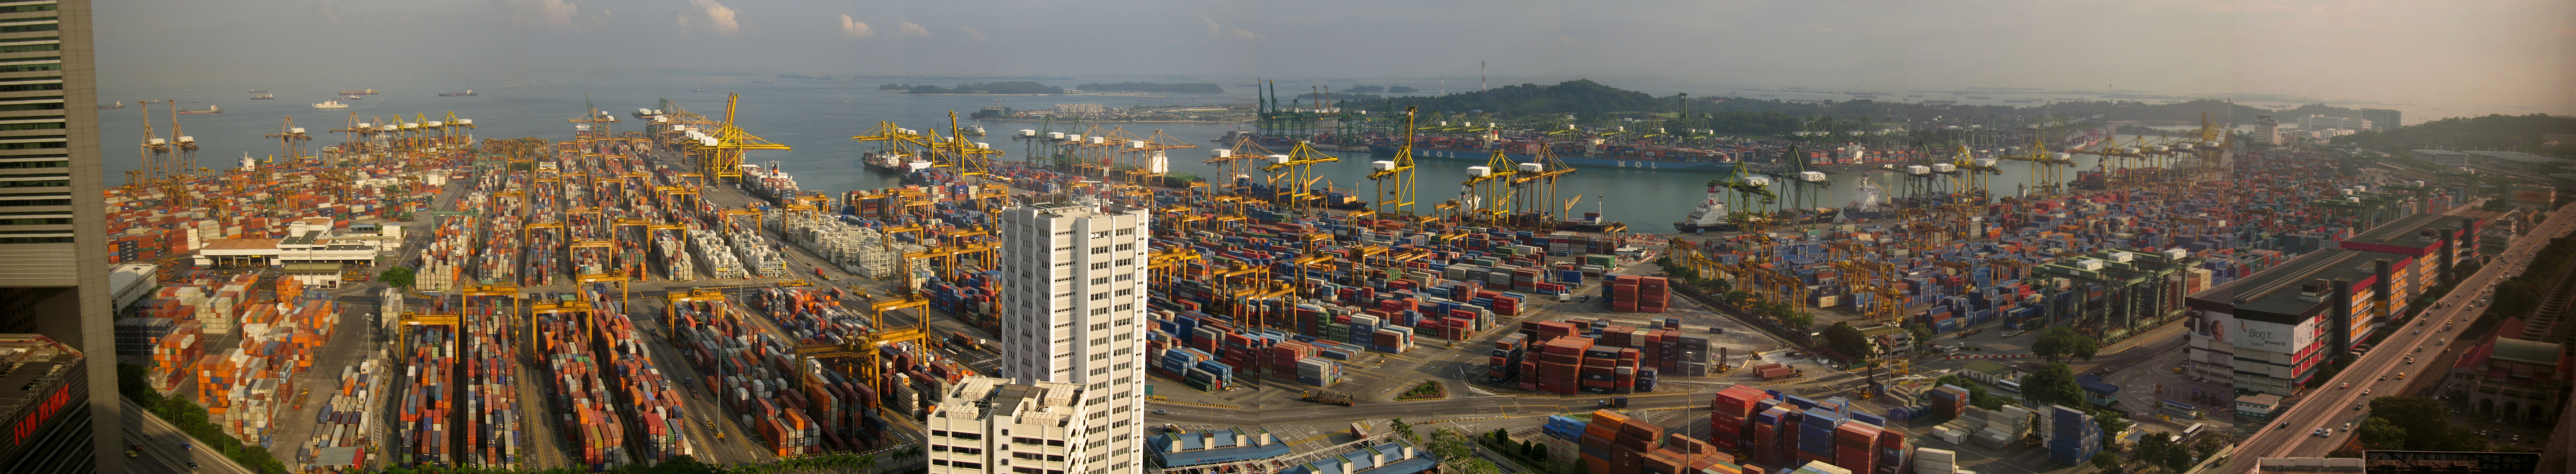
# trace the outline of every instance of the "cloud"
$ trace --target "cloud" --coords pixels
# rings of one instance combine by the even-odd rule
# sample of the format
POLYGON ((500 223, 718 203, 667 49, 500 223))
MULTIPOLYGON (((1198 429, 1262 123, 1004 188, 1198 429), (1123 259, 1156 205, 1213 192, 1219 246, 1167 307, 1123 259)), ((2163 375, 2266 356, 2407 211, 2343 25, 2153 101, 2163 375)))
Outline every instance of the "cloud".
POLYGON ((1224 27, 1211 18, 1204 16, 1198 17, 1207 26, 1207 39, 1214 40, 1222 36, 1231 37, 1244 40, 1257 41, 1262 40, 1262 36, 1242 28, 1224 27))
POLYGON ((567 0, 510 0, 513 21, 558 28, 573 28, 577 26, 576 21, 582 19, 577 5, 567 0))
POLYGON ((965 33, 975 41, 986 41, 987 37, 979 31, 970 27, 961 27, 964 33, 965 33))
POLYGON ((871 37, 876 34, 869 25, 865 23, 856 21, 849 15, 844 14, 840 16, 841 29, 845 36, 852 39, 862 39, 871 37))
POLYGON ((928 37, 933 35, 929 30, 922 26, 905 20, 897 25, 897 31, 893 36, 904 37, 928 37))
POLYGON ((691 12, 679 15, 677 21, 679 27, 685 31, 704 31, 721 35, 732 35, 740 32, 741 24, 737 17, 738 11, 713 0, 689 0, 691 12), (691 13, 695 13, 699 18, 692 18, 691 13))

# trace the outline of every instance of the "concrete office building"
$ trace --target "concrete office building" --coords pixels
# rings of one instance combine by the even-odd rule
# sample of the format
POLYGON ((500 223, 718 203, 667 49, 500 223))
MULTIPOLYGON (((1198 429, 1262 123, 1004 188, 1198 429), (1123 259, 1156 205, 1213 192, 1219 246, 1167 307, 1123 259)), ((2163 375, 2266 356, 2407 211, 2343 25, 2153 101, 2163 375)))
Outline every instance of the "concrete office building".
POLYGON ((2366 109, 2360 109, 2364 119, 2370 122, 2372 130, 2387 130, 2396 128, 2402 125, 2400 111, 2388 109, 2366 109))
POLYGON ((1047 382, 1015 385, 1011 379, 971 376, 950 387, 937 408, 925 418, 930 474, 1034 473, 1061 474, 1098 471, 1089 454, 1086 407, 1079 403, 1082 387, 1073 383, 1047 382))
POLYGON ((2299 117, 2294 120, 2302 130, 2315 130, 2336 129, 2356 131, 2372 129, 2373 124, 2370 120, 2358 118, 2332 117, 2321 115, 2311 115, 2303 117, 2299 117))
POLYGON ((1145 275, 1150 219, 1145 210, 1105 209, 1096 204, 1044 204, 1003 211, 1001 353, 1000 375, 1021 385, 1045 382, 1071 383, 1080 389, 1083 452, 1089 455, 1073 465, 1086 467, 1075 474, 1136 472, 1142 469, 1141 438, 1145 374, 1144 341, 1145 275))
MULTIPOLYGON (((91 4, 88 0, 0 2, 0 120, 12 123, 0 136, 0 212, 0 333, 37 334, 83 354, 112 355, 114 341, 109 253, 103 197, 105 182, 99 138, 91 4)), ((79 395, 23 441, 59 447, 0 458, 0 472, 124 472, 120 397, 115 389, 115 365, 102 360, 78 365, 79 374, 64 374, 65 393, 79 395)))

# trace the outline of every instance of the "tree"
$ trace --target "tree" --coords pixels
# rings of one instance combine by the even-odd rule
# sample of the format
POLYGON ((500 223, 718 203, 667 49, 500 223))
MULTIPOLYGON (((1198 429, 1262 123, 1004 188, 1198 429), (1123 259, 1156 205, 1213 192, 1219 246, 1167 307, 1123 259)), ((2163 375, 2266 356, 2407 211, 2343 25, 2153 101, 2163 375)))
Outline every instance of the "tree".
POLYGON ((1872 343, 1857 328, 1853 327, 1847 322, 1837 322, 1823 330, 1823 334, 1829 348, 1855 360, 1864 360, 1870 358, 1872 354, 1872 343))
POLYGON ((2024 398, 2036 406, 2044 406, 2052 404, 2066 405, 2072 407, 2080 406, 2084 403, 2082 391, 2070 367, 2062 363, 2049 363, 2040 370, 2024 377, 2024 398))
POLYGON ((408 267, 395 267, 384 270, 377 276, 377 280, 397 288, 406 288, 414 284, 414 270, 408 267))
POLYGON ((2117 474, 2123 472, 2122 465, 2117 454, 2113 453, 2098 453, 2089 461, 2104 474, 2117 474))
POLYGON ((1785 317, 1784 321, 1788 328, 1803 336, 1806 331, 1811 331, 1815 323, 1814 318, 1812 314, 1804 313, 1798 313, 1785 317))
POLYGON ((1443 472, 1454 472, 1470 474, 1500 474, 1500 468, 1475 454, 1471 445, 1471 436, 1452 428, 1440 428, 1433 433, 1426 447, 1440 458, 1443 472))
POLYGON ((2032 347, 2033 353, 2051 362, 2055 362, 2070 355, 2090 361, 2100 348, 2099 340, 2080 334, 2064 326, 2053 326, 2043 330, 2036 337, 2032 347))
MULTIPOLYGON (((2370 416, 2374 419, 2385 420, 2386 424, 2404 435, 2403 450, 2447 451, 2470 440, 2453 440, 2453 430, 2439 404, 2430 399, 2418 397, 2389 396, 2374 398, 2369 402, 2370 416)), ((2382 442, 2392 441, 2383 437, 2382 442)))
POLYGON ((1411 440, 1420 441, 1419 435, 1412 430, 1412 425, 1405 422, 1399 418, 1389 419, 1390 428, 1399 435, 1411 440))
POLYGON ((2378 450, 2403 450, 2408 437, 2407 433, 2384 418, 2378 417, 2371 417, 2362 422, 2356 430, 2359 442, 2363 444, 2367 449, 2378 450))
POLYGON ((2193 453, 2196 458, 2207 458, 2214 455, 2229 446, 2231 437, 2223 433, 2206 433, 2199 437, 2193 444, 2193 453))
POLYGON ((1919 349, 1925 344, 1929 344, 1935 334, 1923 324, 1919 323, 1908 323, 1904 327, 1912 339, 1913 347, 1919 349))

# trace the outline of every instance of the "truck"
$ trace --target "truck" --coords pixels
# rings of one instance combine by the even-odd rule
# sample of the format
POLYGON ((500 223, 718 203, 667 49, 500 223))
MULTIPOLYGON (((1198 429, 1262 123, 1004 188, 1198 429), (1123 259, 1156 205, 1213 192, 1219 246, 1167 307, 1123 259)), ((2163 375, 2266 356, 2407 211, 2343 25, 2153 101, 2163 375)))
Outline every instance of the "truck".
POLYGON ((1300 397, 1305 401, 1344 406, 1351 406, 1355 404, 1355 397, 1348 393, 1326 390, 1313 390, 1303 392, 1300 397))

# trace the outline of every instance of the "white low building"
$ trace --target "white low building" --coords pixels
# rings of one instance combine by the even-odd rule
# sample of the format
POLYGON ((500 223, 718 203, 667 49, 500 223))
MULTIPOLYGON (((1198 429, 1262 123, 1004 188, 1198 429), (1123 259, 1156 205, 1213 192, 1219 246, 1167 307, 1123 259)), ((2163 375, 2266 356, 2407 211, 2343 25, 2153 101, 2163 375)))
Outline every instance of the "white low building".
POLYGON ((1011 383, 1011 379, 971 376, 950 387, 937 408, 925 418, 930 474, 975 474, 1029 472, 1048 473, 1084 473, 1099 461, 1088 458, 1085 439, 1085 405, 1077 403, 1083 387, 1072 383, 1040 382, 1024 385, 1011 383))

